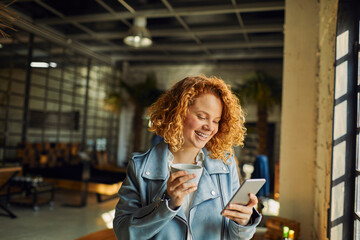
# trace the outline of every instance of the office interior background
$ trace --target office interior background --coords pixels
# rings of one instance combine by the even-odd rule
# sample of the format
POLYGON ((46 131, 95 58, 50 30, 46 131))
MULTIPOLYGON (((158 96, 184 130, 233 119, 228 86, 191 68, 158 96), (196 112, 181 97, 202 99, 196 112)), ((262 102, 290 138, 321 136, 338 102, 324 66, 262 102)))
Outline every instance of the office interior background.
MULTIPOLYGON (((8 36, 0 38, 0 166, 18 164, 41 175, 41 168, 75 165, 87 159, 98 168, 89 172, 108 171, 112 168, 124 168, 132 151, 145 151, 150 147, 153 134, 147 131, 146 107, 151 103, 144 96, 153 96, 166 90, 175 82, 187 76, 201 74, 220 77, 236 91, 244 85, 247 78, 257 72, 265 73, 281 82, 281 101, 274 104, 267 112, 267 147, 265 151, 269 162, 270 197, 279 203, 279 217, 295 221, 300 225, 299 239, 360 239, 358 174, 359 97, 359 33, 360 3, 349 0, 297 0, 293 1, 247 0, 210 1, 196 0, 139 0, 135 1, 111 0, 52 1, 48 0, 18 0, 5 8, 15 14, 10 16, 12 27, 4 29, 8 36), (126 36, 140 30, 144 41, 134 38, 125 43, 126 36)), ((257 103, 244 100, 248 132, 244 147, 234 149, 241 169, 253 165, 259 148, 257 103)), ((108 184, 117 189, 119 180, 108 184)), ((82 196, 81 202, 84 206, 86 196, 82 196)))

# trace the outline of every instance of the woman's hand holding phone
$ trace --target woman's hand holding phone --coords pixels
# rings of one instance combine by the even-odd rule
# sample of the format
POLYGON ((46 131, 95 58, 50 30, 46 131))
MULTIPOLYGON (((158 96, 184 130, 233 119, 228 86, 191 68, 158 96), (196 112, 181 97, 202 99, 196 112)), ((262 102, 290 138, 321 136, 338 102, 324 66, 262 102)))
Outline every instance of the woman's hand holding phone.
POLYGON ((258 199, 255 195, 265 183, 267 181, 264 179, 248 179, 241 185, 233 196, 223 210, 221 214, 226 217, 236 222, 241 225, 247 225, 250 219, 253 212, 253 207, 257 205, 258 199))
POLYGON ((257 205, 258 201, 258 200, 255 194, 250 193, 249 196, 250 200, 248 204, 247 205, 243 205, 235 203, 230 203, 227 207, 222 213, 223 216, 228 218, 236 222, 240 225, 244 226, 248 224, 250 219, 253 212, 253 207, 257 205))

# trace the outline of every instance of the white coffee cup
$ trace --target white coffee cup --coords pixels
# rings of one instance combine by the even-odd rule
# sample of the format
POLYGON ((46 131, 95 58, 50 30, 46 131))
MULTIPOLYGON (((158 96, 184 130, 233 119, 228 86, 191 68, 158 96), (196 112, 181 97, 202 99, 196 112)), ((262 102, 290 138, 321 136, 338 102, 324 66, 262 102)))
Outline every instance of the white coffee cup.
POLYGON ((190 164, 183 164, 180 163, 176 164, 172 164, 171 167, 171 173, 173 173, 179 171, 186 171, 188 175, 189 174, 194 174, 197 176, 187 182, 193 182, 198 183, 202 174, 203 170, 203 167, 198 165, 190 164))

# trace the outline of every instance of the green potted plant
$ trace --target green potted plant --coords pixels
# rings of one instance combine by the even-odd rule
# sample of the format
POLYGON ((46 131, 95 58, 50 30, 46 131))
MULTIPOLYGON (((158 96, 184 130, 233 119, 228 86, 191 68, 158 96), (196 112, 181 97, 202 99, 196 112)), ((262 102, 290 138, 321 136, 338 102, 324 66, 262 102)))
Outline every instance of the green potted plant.
POLYGON ((146 108, 152 104, 162 93, 157 87, 157 82, 156 77, 154 73, 148 73, 145 81, 132 85, 130 85, 124 82, 121 83, 121 87, 126 90, 130 97, 130 99, 135 105, 135 112, 133 118, 132 132, 134 133, 133 144, 133 151, 136 152, 141 151, 141 140, 143 128, 142 128, 144 112, 146 108))
POLYGON ((122 95, 120 90, 115 90, 117 91, 113 91, 109 92, 103 101, 104 101, 104 109, 105 109, 114 113, 119 114, 120 112, 121 105, 122 101, 122 95))
POLYGON ((277 104, 281 103, 282 86, 280 80, 264 72, 260 71, 256 71, 244 77, 244 83, 238 86, 235 92, 243 103, 252 102, 257 105, 257 126, 258 132, 259 150, 258 148, 259 154, 267 155, 268 145, 268 112, 277 104))
MULTIPOLYGON (((153 103, 163 92, 157 88, 157 82, 156 77, 154 73, 148 73, 145 81, 137 83, 133 85, 128 84, 120 79, 120 88, 125 90, 128 94, 129 100, 133 102, 135 106, 134 114, 132 124, 132 132, 134 133, 133 144, 133 151, 141 151, 141 142, 143 127, 143 118, 145 109, 153 103)), ((104 107, 112 112, 119 113, 122 101, 125 101, 124 96, 122 95, 120 90, 108 93, 107 97, 104 100, 104 107)))

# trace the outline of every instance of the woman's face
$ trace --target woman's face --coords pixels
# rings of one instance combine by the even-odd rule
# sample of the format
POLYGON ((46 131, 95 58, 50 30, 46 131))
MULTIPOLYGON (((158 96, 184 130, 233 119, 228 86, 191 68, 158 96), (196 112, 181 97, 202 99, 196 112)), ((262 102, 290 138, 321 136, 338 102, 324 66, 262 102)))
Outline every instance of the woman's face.
POLYGON ((194 102, 189 108, 188 114, 184 121, 183 134, 185 141, 183 147, 184 149, 189 148, 195 148, 199 149, 203 148, 210 139, 218 132, 219 124, 221 119, 222 111, 222 103, 219 98, 212 94, 203 94, 196 98, 194 102))

